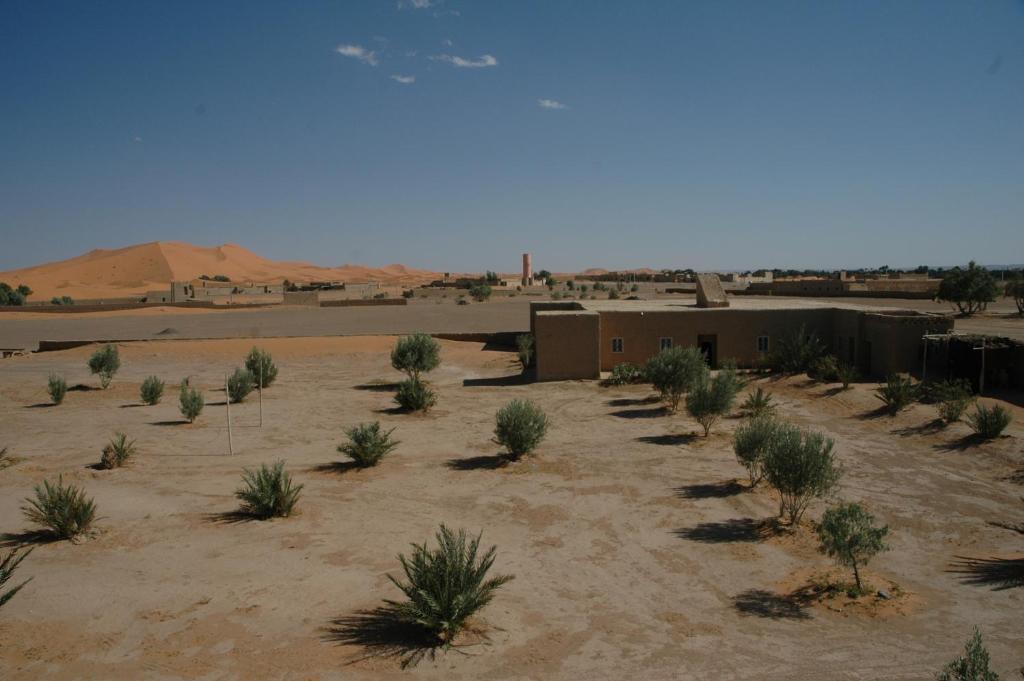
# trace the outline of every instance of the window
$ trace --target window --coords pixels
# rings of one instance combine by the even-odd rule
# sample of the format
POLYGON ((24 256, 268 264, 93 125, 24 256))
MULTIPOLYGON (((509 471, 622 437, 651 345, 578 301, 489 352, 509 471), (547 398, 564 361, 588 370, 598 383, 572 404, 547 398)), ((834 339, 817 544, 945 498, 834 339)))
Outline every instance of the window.
POLYGON ((769 353, 769 336, 757 336, 757 349, 759 353, 769 353))
POLYGON ((623 353, 623 340, 620 336, 619 338, 612 338, 611 345, 611 349, 612 353, 623 353))
POLYGON ((666 350, 672 348, 673 344, 673 339, 670 337, 661 337, 659 345, 660 345, 660 350, 666 350))

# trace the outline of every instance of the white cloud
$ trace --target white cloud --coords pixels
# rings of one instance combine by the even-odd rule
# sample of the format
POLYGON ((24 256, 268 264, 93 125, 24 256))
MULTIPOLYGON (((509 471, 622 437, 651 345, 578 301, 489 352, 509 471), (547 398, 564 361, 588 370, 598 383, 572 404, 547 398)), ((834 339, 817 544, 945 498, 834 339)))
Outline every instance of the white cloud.
POLYGON ((377 66, 379 62, 377 52, 365 48, 359 45, 347 44, 339 44, 335 51, 343 56, 353 58, 372 66, 377 66))
POLYGON ((478 68, 493 67, 499 65, 497 60, 493 55, 486 54, 477 59, 467 59, 462 57, 443 54, 430 59, 447 62, 456 67, 463 68, 478 68))
POLYGON ((550 99, 546 99, 542 98, 537 100, 538 105, 542 108, 546 109, 559 110, 568 108, 566 105, 556 100, 550 99))
POLYGON ((395 74, 390 76, 391 79, 401 84, 413 84, 416 80, 415 76, 411 75, 401 75, 395 74))
POLYGON ((141 143, 143 140, 143 138, 139 136, 135 136, 134 138, 133 136, 133 142, 136 143, 141 143))
POLYGON ((399 9, 409 8, 416 9, 426 9, 438 3, 433 0, 399 0, 397 4, 399 9))
POLYGON ((447 39, 443 41, 443 44, 449 47, 453 46, 453 42, 451 39, 447 39))

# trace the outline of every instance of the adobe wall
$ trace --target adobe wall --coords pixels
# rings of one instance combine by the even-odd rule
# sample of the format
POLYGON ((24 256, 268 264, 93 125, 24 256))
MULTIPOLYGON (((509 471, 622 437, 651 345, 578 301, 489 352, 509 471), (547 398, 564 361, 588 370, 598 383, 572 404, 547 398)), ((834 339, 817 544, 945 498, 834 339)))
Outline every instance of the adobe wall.
POLYGON ((320 304, 319 292, 315 291, 287 291, 283 293, 283 305, 293 305, 318 307, 320 304))
MULTIPOLYGON (((870 366, 862 366, 862 370, 876 376, 884 376, 891 373, 920 372, 922 360, 921 352, 923 335, 927 333, 945 333, 953 330, 954 320, 948 316, 922 315, 899 315, 875 313, 865 313, 863 317, 863 341, 870 344, 870 366)), ((861 361, 865 360, 863 351, 861 361)))
POLYGON ((539 312, 533 315, 532 330, 534 334, 536 353, 536 376, 539 381, 574 379, 598 379, 601 372, 598 341, 601 316, 597 312, 578 310, 575 311, 539 312))

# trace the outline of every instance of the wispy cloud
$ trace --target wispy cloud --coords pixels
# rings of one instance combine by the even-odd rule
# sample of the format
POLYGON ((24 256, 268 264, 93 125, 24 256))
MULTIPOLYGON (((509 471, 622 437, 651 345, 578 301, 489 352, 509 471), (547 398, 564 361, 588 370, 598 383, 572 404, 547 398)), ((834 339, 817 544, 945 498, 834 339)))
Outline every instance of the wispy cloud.
POLYGON ((426 9, 439 3, 434 0, 399 0, 396 6, 400 9, 410 8, 413 9, 426 9))
POLYGON ((359 45, 349 44, 341 44, 336 47, 336 52, 343 56, 353 58, 372 66, 377 66, 379 62, 377 52, 365 48, 359 45))
POLYGON ((485 54, 476 59, 467 59, 462 57, 443 54, 435 57, 431 57, 431 59, 449 63, 456 67, 463 68, 479 68, 494 67, 498 65, 497 59, 493 55, 485 54))
POLYGON ((545 109, 560 110, 568 108, 566 105, 556 100, 543 98, 537 100, 538 106, 545 109))
POLYGON ((416 80, 415 76, 411 75, 403 75, 395 74, 390 76, 391 79, 401 84, 413 84, 416 80))

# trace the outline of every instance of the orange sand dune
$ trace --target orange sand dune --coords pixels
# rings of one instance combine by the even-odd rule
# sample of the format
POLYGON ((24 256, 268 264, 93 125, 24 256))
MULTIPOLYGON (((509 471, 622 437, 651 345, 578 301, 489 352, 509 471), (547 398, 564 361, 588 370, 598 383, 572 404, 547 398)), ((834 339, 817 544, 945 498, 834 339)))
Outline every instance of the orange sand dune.
POLYGON ((377 281, 389 285, 418 285, 439 278, 440 273, 393 264, 379 269, 352 264, 333 268, 317 266, 303 262, 271 261, 233 243, 214 247, 201 247, 179 242, 152 242, 113 250, 97 249, 71 259, 0 273, 0 280, 15 285, 25 283, 35 291, 29 300, 42 300, 65 295, 80 299, 121 297, 142 294, 151 290, 165 290, 172 281, 193 280, 204 274, 210 276, 225 275, 235 282, 279 283, 285 279, 298 282, 317 280, 337 280, 349 282, 377 281))

